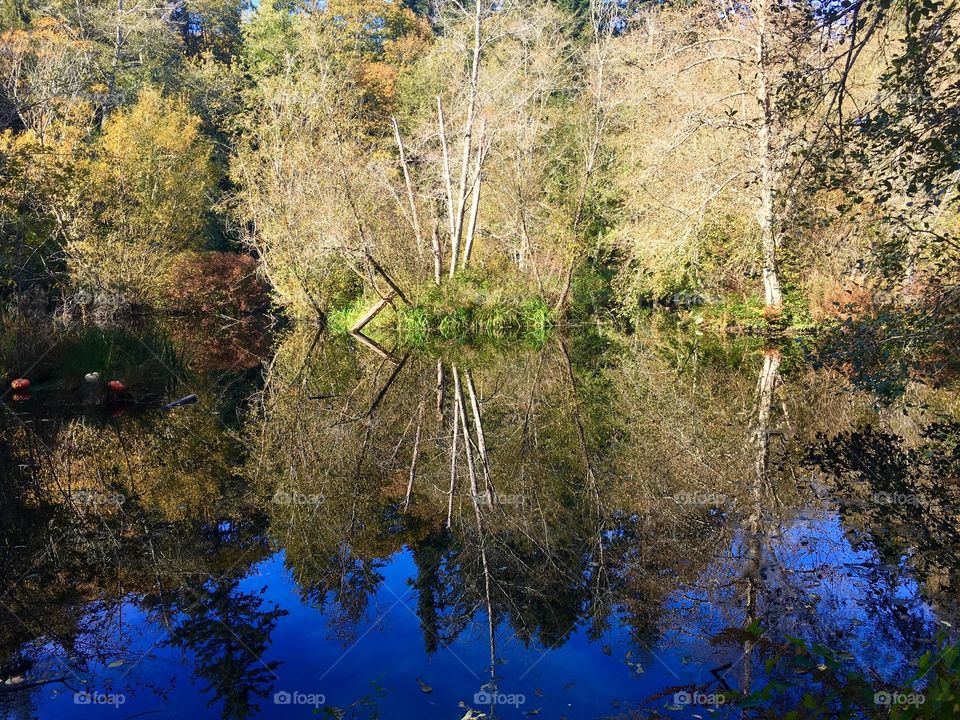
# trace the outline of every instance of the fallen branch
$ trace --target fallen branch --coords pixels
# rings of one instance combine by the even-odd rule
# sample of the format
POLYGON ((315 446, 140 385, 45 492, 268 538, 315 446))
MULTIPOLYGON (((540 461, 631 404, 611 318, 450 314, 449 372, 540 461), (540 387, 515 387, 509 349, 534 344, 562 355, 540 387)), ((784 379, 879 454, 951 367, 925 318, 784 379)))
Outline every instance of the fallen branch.
POLYGON ((358 333, 368 324, 372 321, 374 317, 386 307, 396 295, 392 292, 377 302, 365 312, 350 329, 350 333, 358 333))

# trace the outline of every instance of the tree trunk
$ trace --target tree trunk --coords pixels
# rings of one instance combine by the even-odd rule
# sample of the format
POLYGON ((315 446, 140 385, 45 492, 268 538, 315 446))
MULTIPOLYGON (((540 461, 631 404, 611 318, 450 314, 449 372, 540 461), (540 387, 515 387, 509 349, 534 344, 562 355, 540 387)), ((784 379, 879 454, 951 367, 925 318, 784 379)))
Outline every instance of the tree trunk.
POLYGON ((436 413, 441 423, 442 428, 443 412, 444 390, 444 370, 442 360, 437 360, 437 367, 436 398, 436 413))
POLYGON ((767 350, 764 355, 764 364, 758 381, 757 392, 757 414, 755 436, 757 451, 756 471, 759 478, 765 479, 768 471, 769 455, 769 441, 774 393, 779 377, 779 368, 781 361, 780 353, 775 350, 767 350))
POLYGON ((455 365, 452 368, 455 390, 455 403, 458 408, 458 413, 464 437, 464 445, 466 453, 469 481, 470 479, 470 491, 475 503, 479 494, 476 470, 473 454, 473 441, 469 431, 468 421, 465 403, 458 371, 455 365))
POLYGON ((473 143, 473 128, 475 120, 478 90, 479 67, 481 46, 481 32, 482 0, 477 0, 476 4, 474 24, 474 41, 470 83, 470 90, 466 121, 464 125, 461 169, 458 196, 454 219, 455 223, 452 241, 452 255, 450 263, 450 278, 455 275, 460 253, 460 244, 463 231, 463 225, 466 208, 467 186, 473 143))
POLYGON ((423 252, 423 243, 422 236, 413 188, 399 126, 395 117, 391 117, 391 121, 394 131, 405 182, 406 189, 411 213, 411 221, 416 238, 418 255, 422 256, 423 252))
POLYGON ((464 271, 468 269, 476 232, 482 183, 482 171, 485 153, 483 145, 486 128, 486 120, 481 125, 478 143, 475 172, 473 184, 473 195, 470 216, 461 267, 464 271))
POLYGON ((758 80, 757 99, 760 111, 760 123, 758 135, 759 152, 761 164, 761 205, 758 218, 761 232, 762 264, 765 303, 768 310, 778 313, 782 306, 782 296, 777 267, 778 226, 775 209, 775 198, 777 175, 775 164, 775 153, 773 133, 773 111, 771 93, 769 85, 769 40, 767 24, 769 10, 767 6, 768 0, 759 0, 757 17, 757 50, 758 80))
POLYGON ((438 123, 442 152, 446 195, 449 227, 449 231, 451 240, 455 232, 454 208, 453 204, 452 185, 452 177, 449 156, 449 150, 446 138, 445 125, 441 96, 437 95, 438 123))
POLYGON ((459 408, 458 403, 454 402, 453 405, 454 411, 453 434, 451 452, 451 464, 450 481, 448 503, 448 512, 446 526, 449 531, 452 525, 452 519, 453 503, 455 487, 457 459, 457 448, 460 424, 459 417, 459 408))
POLYGON ((418 408, 418 416, 412 457, 404 505, 404 512, 408 509, 410 504, 416 473, 417 464, 419 456, 419 448, 421 436, 423 413, 423 403, 421 402, 418 408))
POLYGON ((495 490, 492 482, 483 426, 480 406, 471 372, 467 370, 466 375, 467 386, 474 419, 478 448, 481 460, 485 483, 487 504, 495 503, 495 490))
POLYGON ((350 332, 354 333, 358 333, 394 298, 394 293, 390 293, 384 297, 368 309, 366 313, 358 319, 356 323, 350 328, 350 332))
POLYGON ((442 253, 439 238, 439 219, 434 224, 431 238, 434 263, 434 278, 436 286, 440 288, 442 281, 442 253))

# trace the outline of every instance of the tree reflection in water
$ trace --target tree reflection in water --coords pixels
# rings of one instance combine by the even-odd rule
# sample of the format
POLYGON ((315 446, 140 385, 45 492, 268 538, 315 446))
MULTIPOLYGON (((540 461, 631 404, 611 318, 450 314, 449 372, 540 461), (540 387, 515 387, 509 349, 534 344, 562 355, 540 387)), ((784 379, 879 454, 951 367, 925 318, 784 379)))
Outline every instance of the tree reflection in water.
MULTIPOLYGON (((440 699, 449 681, 467 709, 490 713, 472 701, 474 692, 528 693, 529 711, 561 700, 525 687, 563 648, 587 648, 571 674, 624 673, 619 688, 602 697, 579 696, 581 716, 608 714, 615 699, 642 712, 671 714, 677 690, 748 695, 785 679, 778 663, 795 637, 832 648, 893 682, 932 641, 937 620, 955 621, 957 427, 948 391, 915 385, 901 404, 878 406, 834 372, 805 367, 792 348, 718 347, 653 328, 597 356, 581 338, 556 338, 541 350, 486 354, 460 349, 440 357, 401 352, 294 329, 278 339, 259 388, 249 388, 238 428, 218 421, 226 409, 211 401, 170 413, 156 410, 163 397, 120 418, 93 420, 85 410, 7 417, 3 436, 4 674, 24 688, 0 691, 9 712, 52 703, 50 688, 112 682, 132 695, 174 694, 183 708, 200 699, 230 719, 274 714, 271 697, 297 665, 312 664, 319 678, 381 642, 415 658, 420 652, 382 622, 393 606, 415 615, 423 652, 468 675, 369 695, 369 684, 390 667, 349 665, 360 675, 349 691, 354 715, 427 696, 440 699), (175 691, 180 669, 196 678, 196 696, 175 691), (151 661, 175 649, 181 662, 159 671, 151 661), (290 645, 290 627, 312 638, 307 647, 290 645)), ((788 688, 755 714, 782 712, 799 698, 797 688, 788 688)), ((216 381, 216 372, 182 369, 197 388, 216 381)), ((217 396, 236 417, 235 390, 217 396)))

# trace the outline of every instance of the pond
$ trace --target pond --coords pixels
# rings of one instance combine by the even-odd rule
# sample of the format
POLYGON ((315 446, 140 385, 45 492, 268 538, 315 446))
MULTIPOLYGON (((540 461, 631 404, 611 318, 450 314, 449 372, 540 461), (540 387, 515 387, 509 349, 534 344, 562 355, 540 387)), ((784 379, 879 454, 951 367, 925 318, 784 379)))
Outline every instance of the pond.
POLYGON ((884 712, 892 693, 925 690, 923 677, 910 684, 922 655, 952 641, 957 618, 960 438, 955 392, 917 375, 892 399, 852 382, 843 365, 816 363, 797 344, 766 345, 750 339, 711 339, 654 319, 627 337, 586 329, 558 332, 539 347, 477 350, 457 346, 412 352, 296 328, 271 331, 257 322, 215 331, 178 318, 131 328, 69 330, 26 352, 15 370, 33 381, 29 391, 3 396, 2 441, 0 714, 8 718, 271 717, 424 718, 779 717, 810 692, 829 708, 833 689, 862 681, 876 692, 857 713, 884 712), (192 395, 198 400, 165 410, 165 404, 192 395), (123 381, 123 392, 107 390, 108 379, 123 381))

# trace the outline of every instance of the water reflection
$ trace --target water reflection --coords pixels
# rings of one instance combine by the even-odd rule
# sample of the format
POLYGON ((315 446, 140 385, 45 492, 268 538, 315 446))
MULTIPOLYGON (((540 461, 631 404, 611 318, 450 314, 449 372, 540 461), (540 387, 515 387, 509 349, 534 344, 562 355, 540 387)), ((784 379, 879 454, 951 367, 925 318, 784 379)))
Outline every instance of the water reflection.
POLYGON ((938 625, 956 620, 958 426, 954 398, 945 388, 909 387, 902 402, 878 406, 837 372, 807 368, 791 349, 718 346, 651 326, 649 333, 618 341, 598 356, 596 338, 556 337, 540 351, 473 352, 459 348, 440 358, 293 329, 266 343, 240 342, 245 351, 187 353, 144 332, 74 338, 62 357, 83 358, 84 367, 52 359, 44 369, 52 384, 28 402, 8 405, 3 432, 3 565, 2 706, 7 717, 75 716, 75 692, 121 693, 128 716, 167 707, 229 718, 288 716, 283 697, 323 697, 325 709, 356 717, 607 716, 630 712, 680 716, 703 713, 775 717, 800 700, 804 688, 790 659, 800 641, 829 648, 840 659, 895 684, 933 640, 938 625), (94 362, 131 378, 123 413, 76 381, 94 362), (163 412, 160 406, 190 391, 202 398, 199 404, 163 412), (721 698, 767 692, 771 696, 744 710, 721 698))

